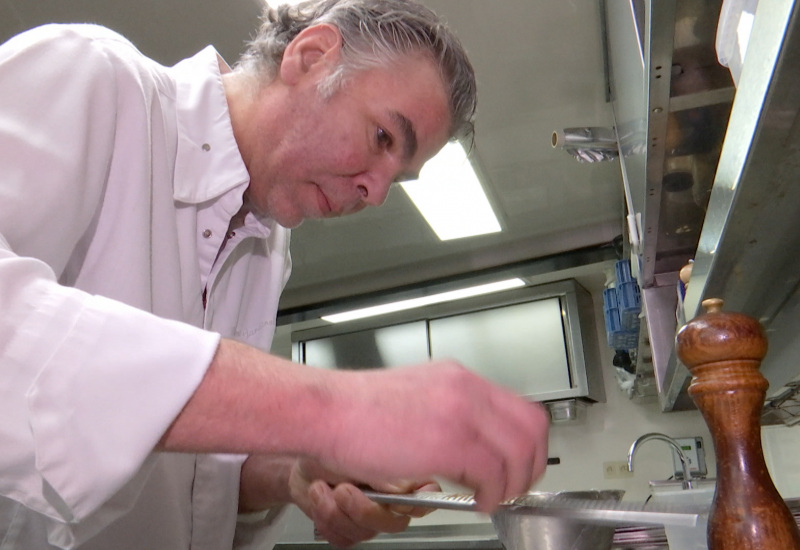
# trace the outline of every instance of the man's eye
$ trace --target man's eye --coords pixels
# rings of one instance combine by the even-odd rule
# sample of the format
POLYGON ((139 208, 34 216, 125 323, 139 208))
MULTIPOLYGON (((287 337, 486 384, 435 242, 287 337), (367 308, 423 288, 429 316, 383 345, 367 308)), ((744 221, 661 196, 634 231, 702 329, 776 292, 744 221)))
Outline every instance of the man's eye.
POLYGON ((392 144, 392 139, 388 132, 382 128, 378 127, 376 136, 377 138, 377 143, 383 148, 389 148, 392 144))

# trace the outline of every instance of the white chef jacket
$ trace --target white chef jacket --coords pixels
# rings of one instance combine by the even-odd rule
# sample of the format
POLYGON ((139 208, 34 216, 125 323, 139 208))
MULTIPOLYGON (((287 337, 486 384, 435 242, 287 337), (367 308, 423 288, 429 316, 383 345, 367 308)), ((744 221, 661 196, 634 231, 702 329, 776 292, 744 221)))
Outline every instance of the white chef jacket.
POLYGON ((229 70, 211 47, 169 69, 143 56, 124 38, 102 27, 87 25, 49 25, 21 34, 0 47, 0 549, 36 550, 50 547, 114 550, 224 549, 233 544, 242 456, 150 452, 201 381, 223 334, 268 350, 272 338, 279 296, 289 274, 289 231, 270 220, 249 215, 217 257, 232 215, 240 209, 249 177, 234 139, 220 72, 229 70))

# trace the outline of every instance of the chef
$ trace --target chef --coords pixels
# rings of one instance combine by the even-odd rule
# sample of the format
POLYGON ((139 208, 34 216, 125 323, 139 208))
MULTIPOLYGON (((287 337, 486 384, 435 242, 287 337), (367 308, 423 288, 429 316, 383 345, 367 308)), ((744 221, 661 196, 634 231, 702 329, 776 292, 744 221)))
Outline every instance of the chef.
POLYGON ((211 46, 170 68, 144 57, 131 42, 108 29, 91 25, 48 25, 19 34, 0 47, 0 483, 0 540, 5 548, 31 550, 55 548, 168 550, 268 547, 278 536, 284 505, 297 504, 334 545, 345 547, 384 531, 402 530, 417 510, 388 509, 368 501, 357 485, 398 492, 437 487, 431 480, 437 475, 473 488, 482 511, 490 511, 502 500, 526 491, 545 470, 548 421, 543 410, 447 361, 384 371, 333 372, 306 367, 269 354, 279 296, 290 272, 289 233, 304 220, 345 215, 383 202, 393 181, 411 178, 449 140, 469 132, 476 100, 473 70, 457 39, 430 10, 408 0, 326 0, 267 10, 257 36, 232 70, 211 46))

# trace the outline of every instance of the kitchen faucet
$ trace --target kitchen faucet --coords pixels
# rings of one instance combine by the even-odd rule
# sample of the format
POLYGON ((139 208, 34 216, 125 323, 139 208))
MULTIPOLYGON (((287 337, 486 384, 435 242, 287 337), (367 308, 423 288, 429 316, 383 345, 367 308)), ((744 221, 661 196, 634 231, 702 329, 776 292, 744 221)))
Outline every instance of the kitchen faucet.
POLYGON ((693 489, 693 484, 690 471, 689 462, 679 444, 672 438, 660 433, 649 433, 641 436, 634 441, 629 450, 627 462, 627 468, 629 472, 634 472, 633 465, 634 456, 639 447, 644 443, 651 440, 659 440, 669 444, 675 449, 677 453, 682 466, 683 474, 683 481, 682 485, 683 489, 693 489))

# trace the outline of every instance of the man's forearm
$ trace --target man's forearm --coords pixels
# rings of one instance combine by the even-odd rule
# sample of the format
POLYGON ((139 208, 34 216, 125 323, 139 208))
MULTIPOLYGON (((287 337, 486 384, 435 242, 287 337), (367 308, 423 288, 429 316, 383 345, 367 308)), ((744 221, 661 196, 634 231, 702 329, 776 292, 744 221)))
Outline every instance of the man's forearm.
POLYGON ((400 479, 429 479, 439 476, 475 489, 480 511, 490 512, 500 501, 524 493, 543 472, 546 464, 548 415, 540 405, 526 402, 523 398, 472 373, 456 362, 445 360, 396 369, 324 370, 293 363, 230 340, 222 340, 215 356, 200 385, 156 446, 163 451, 237 453, 314 459, 332 473, 369 483, 400 479))
POLYGON ((223 339, 204 378, 181 412, 160 440, 156 450, 182 452, 204 452, 306 455, 315 451, 316 438, 314 427, 331 399, 325 371, 296 364, 231 340, 223 339))

